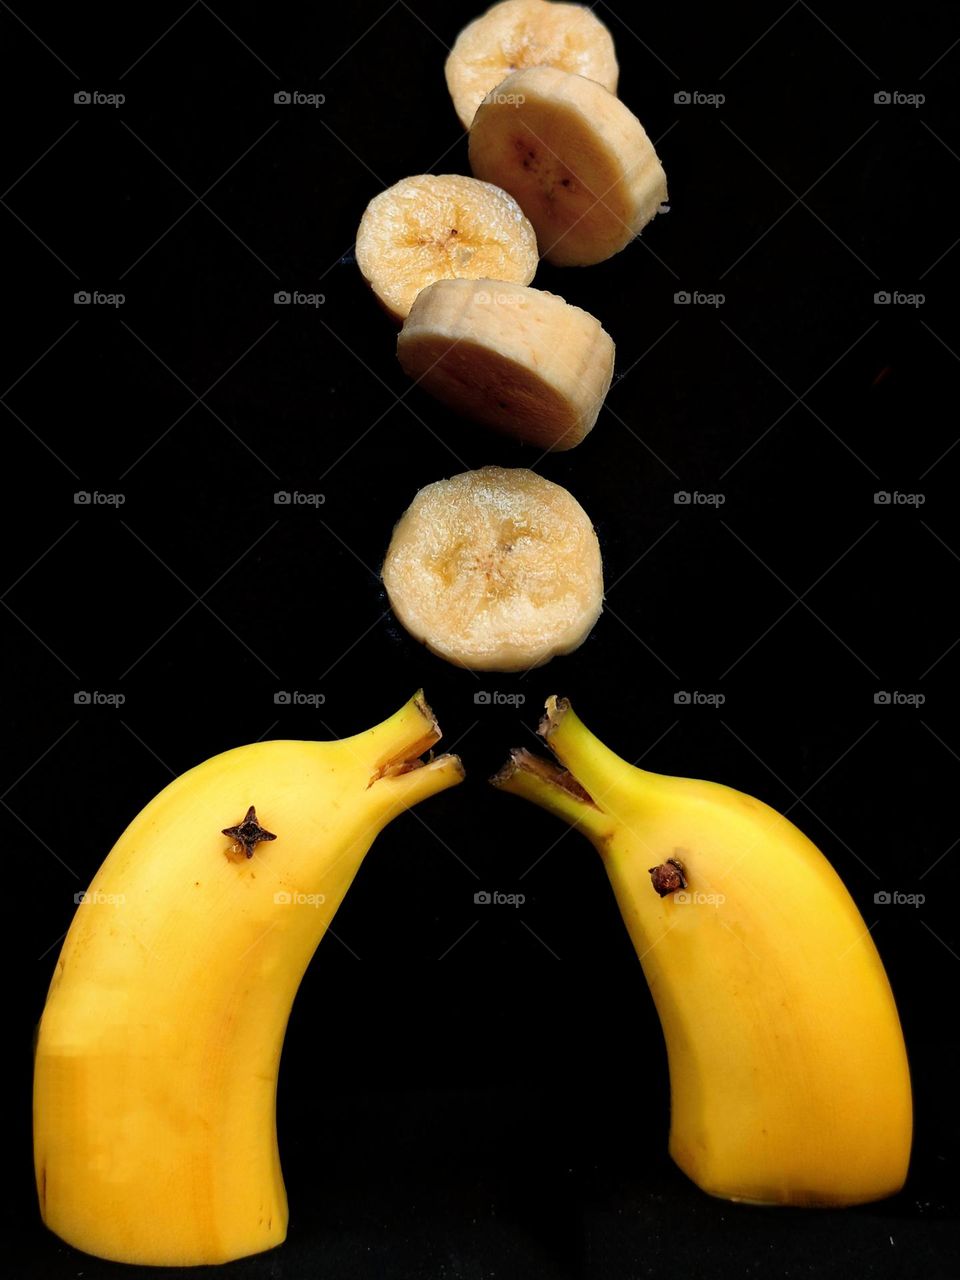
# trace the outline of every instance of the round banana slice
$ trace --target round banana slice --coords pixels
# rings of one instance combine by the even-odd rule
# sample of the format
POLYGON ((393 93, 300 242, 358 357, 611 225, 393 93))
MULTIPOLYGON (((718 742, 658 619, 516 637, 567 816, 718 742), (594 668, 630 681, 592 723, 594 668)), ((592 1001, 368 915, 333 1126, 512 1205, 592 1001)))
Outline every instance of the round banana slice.
POLYGON ((567 3, 552 3, 547 0, 502 0, 461 31, 445 64, 446 81, 456 111, 465 129, 470 127, 475 113, 485 96, 513 71, 539 65, 549 65, 587 77, 616 92, 619 71, 613 41, 608 28, 585 6, 567 3))
POLYGON ((461 175, 422 175, 404 179, 375 197, 366 208, 358 232, 355 251, 360 270, 383 305, 397 319, 403 320, 420 290, 438 279, 491 277, 527 285, 533 278, 538 264, 536 233, 514 198, 494 185, 461 175))
POLYGON ((404 371, 433 396, 460 413, 522 441, 550 450, 568 450, 581 442, 594 425, 612 379, 615 349, 613 341, 593 315, 548 292, 491 280, 441 280, 421 291, 398 337, 397 354, 404 371))
POLYGON ((495 183, 512 194, 535 227, 542 257, 559 266, 592 264, 605 260, 625 247, 658 212, 667 198, 666 178, 653 146, 639 121, 619 99, 592 80, 549 67, 537 67, 513 73, 485 98, 474 119, 469 136, 469 161, 475 177, 495 183))
POLYGON ((381 574, 395 615, 406 629, 433 652, 451 663, 476 670, 516 671, 538 666, 581 645, 601 613, 603 593, 602 564, 598 541, 588 515, 568 491, 529 470, 486 467, 431 484, 420 490, 395 527, 381 574))

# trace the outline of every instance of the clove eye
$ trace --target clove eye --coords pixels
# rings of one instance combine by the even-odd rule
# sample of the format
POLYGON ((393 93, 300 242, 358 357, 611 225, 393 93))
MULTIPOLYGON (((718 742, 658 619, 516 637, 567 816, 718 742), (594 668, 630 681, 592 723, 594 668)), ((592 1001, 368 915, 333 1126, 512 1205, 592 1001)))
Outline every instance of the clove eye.
POLYGON ((683 865, 678 859, 669 858, 663 864, 649 869, 652 885, 656 892, 662 897, 686 888, 687 882, 683 865))
POLYGON ((255 806, 250 805, 244 818, 238 825, 222 829, 222 834, 229 836, 234 842, 232 851, 236 854, 244 853, 248 859, 252 857, 256 847, 260 843, 274 840, 278 837, 261 826, 257 819, 255 806))

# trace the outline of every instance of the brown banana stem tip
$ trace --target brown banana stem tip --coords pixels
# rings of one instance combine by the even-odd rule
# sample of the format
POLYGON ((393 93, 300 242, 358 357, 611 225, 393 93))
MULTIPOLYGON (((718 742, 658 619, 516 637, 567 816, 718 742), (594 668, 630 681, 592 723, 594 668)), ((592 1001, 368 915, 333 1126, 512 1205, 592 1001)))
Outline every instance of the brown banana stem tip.
POLYGON ((534 754, 525 748, 513 748, 510 753, 510 757, 504 765, 489 781, 496 787, 501 786, 519 771, 530 773, 548 783, 566 791, 576 799, 584 803, 593 804, 592 798, 569 771, 549 760, 534 754))
POLYGON ((547 699, 545 713, 541 719, 537 733, 549 742, 550 735, 558 728, 563 718, 570 709, 570 700, 553 695, 547 699))

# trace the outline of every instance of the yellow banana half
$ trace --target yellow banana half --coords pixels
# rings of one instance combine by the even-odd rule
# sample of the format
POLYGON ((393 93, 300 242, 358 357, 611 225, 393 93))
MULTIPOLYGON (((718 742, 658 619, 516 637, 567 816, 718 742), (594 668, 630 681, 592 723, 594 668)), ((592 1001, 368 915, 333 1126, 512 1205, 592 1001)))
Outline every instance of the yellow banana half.
POLYGON ((35 1065, 34 1122, 36 1180, 43 1220, 61 1238, 90 1254, 130 1263, 180 1265, 222 1262, 273 1247, 285 1239, 288 1212, 274 1126, 277 1073, 288 1015, 303 973, 377 833, 400 812, 462 780, 462 769, 455 755, 418 760, 441 736, 434 717, 419 693, 396 714, 363 734, 333 742, 274 741, 244 746, 217 756, 177 778, 143 809, 115 844, 80 904, 59 958, 39 1028, 35 1065))
POLYGON ((840 1206, 872 1201, 898 1192, 907 1174, 912 1134, 911 1086, 905 1047, 893 995, 872 937, 845 887, 827 860, 790 821, 756 799, 716 783, 657 775, 630 765, 597 740, 564 701, 551 697, 540 731, 562 767, 518 749, 492 782, 503 790, 526 797, 584 831, 600 852, 654 999, 665 1035, 671 1086, 670 1154, 703 1191, 732 1200, 803 1206, 840 1206))

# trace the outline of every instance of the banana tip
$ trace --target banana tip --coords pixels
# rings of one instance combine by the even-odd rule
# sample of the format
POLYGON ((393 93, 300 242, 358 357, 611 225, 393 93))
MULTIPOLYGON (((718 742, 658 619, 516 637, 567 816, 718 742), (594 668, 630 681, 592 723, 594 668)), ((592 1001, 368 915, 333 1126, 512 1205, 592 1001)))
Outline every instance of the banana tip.
POLYGON ((432 730, 436 735, 436 741, 442 736, 437 718, 427 701, 423 688, 417 690, 412 699, 413 703, 424 719, 430 723, 432 730))
POLYGON ((542 737, 549 742, 552 733, 556 731, 565 715, 570 711, 571 707, 569 699, 555 695, 550 695, 545 701, 545 713, 541 719, 537 732, 542 737))
POLYGON ((498 789, 502 788, 508 784, 511 779, 522 767, 521 760, 523 748, 511 748, 508 758, 504 763, 488 780, 489 784, 498 789))
POLYGON ((535 784, 543 784, 557 788, 583 803, 593 805, 593 799, 569 771, 552 761, 534 754, 525 748, 512 748, 507 762, 489 779, 490 784, 499 789, 507 787, 518 774, 530 775, 535 784))

